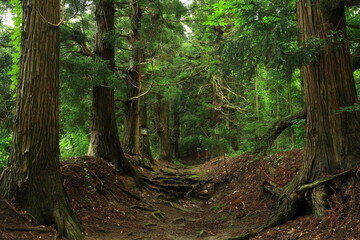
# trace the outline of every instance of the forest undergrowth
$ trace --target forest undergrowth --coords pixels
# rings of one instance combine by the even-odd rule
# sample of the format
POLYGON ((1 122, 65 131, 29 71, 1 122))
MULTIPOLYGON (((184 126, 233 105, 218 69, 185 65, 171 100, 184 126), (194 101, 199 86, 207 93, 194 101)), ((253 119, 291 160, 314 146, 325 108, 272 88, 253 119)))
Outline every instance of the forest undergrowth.
MULTIPOLYGON (((276 198, 267 190, 270 183, 279 187, 285 186, 298 171, 302 158, 303 150, 295 150, 287 152, 282 152, 259 159, 251 155, 243 155, 231 158, 227 157, 216 158, 199 165, 187 165, 186 161, 180 166, 168 162, 157 160, 152 170, 138 168, 148 183, 138 190, 132 178, 118 175, 113 165, 99 158, 85 156, 72 158, 63 162, 61 166, 64 184, 72 205, 83 224, 85 237, 90 240, 133 239, 175 240, 190 239, 228 239, 249 231, 263 224, 276 210, 276 198)), ((338 179, 332 183, 335 193, 330 197, 329 207, 321 219, 305 213, 283 225, 263 231, 253 239, 360 239, 359 211, 360 207, 359 198, 360 186, 357 182, 345 183, 338 179)), ((19 210, 10 202, 3 200, 0 203, 0 239, 54 239, 56 231, 53 227, 38 226, 32 223, 32 218, 25 212, 19 210)), ((134 157, 128 156, 135 165, 136 161, 134 157)))

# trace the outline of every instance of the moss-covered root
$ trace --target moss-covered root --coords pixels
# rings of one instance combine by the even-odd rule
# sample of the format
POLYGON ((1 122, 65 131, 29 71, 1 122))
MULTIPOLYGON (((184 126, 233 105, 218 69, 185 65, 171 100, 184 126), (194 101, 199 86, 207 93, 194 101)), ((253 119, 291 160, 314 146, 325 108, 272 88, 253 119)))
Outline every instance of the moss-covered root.
POLYGON ((82 228, 80 223, 76 216, 72 212, 72 211, 65 208, 61 209, 57 207, 53 210, 53 222, 54 222, 56 226, 58 231, 58 235, 63 236, 70 240, 83 240, 84 238, 83 234, 82 233, 82 228))

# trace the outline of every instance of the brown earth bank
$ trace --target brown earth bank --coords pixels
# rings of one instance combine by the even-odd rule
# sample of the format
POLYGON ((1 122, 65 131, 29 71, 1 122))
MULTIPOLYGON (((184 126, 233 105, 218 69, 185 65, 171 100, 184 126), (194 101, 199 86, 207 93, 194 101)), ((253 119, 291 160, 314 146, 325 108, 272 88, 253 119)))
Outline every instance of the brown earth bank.
MULTIPOLYGON (((63 162, 61 168, 65 187, 72 205, 83 224, 85 238, 91 240, 110 240, 114 239, 153 240, 227 239, 252 230, 265 222, 276 210, 276 197, 268 190, 270 186, 282 187, 286 185, 298 171, 302 158, 302 150, 287 151, 261 158, 249 155, 215 158, 200 165, 191 166, 175 164, 158 160, 151 170, 141 168, 137 170, 143 175, 144 183, 141 189, 137 188, 132 178, 119 175, 112 164, 102 159, 85 156, 72 158, 63 162)), ((358 182, 345 184, 336 180, 332 183, 334 191, 329 202, 330 207, 321 219, 305 214, 283 225, 264 231, 252 239, 360 239, 360 197, 360 186, 358 182)), ((25 212, 18 209, 10 201, 2 200, 0 204, 0 239, 56 239, 56 231, 53 227, 38 226, 33 224, 30 216, 25 212)), ((136 166, 134 157, 128 156, 136 166)))

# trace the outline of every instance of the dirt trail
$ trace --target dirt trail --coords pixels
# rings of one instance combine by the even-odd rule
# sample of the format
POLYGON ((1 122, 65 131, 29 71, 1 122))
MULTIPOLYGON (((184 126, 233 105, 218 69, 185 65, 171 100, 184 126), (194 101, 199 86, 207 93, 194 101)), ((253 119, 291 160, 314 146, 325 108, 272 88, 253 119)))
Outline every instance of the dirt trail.
MULTIPOLYGON (((117 239, 134 240, 195 240, 199 239, 216 240, 237 236, 262 224, 274 213, 276 200, 271 193, 267 192, 265 184, 270 182, 280 187, 286 185, 298 171, 302 156, 302 150, 295 150, 290 152, 283 152, 261 159, 246 155, 230 158, 213 159, 200 165, 182 167, 163 161, 157 161, 152 170, 138 169, 146 178, 147 186, 140 190, 136 188, 134 181, 128 177, 118 175, 113 165, 99 158, 85 157, 72 158, 62 163, 62 172, 64 179, 64 185, 73 207, 83 224, 86 240, 113 240, 117 239)), ((316 239, 360 239, 360 207, 358 195, 360 191, 360 183, 358 182, 338 191, 329 201, 331 207, 322 220, 312 216, 301 216, 281 226, 264 231, 260 235, 249 239, 280 240, 297 239, 301 240, 316 239)), ((6 201, 0 201, 0 240, 31 240, 38 239, 53 240, 57 231, 51 227, 35 226, 28 220, 32 219, 24 212, 19 211, 6 201)), ((131 159, 135 166, 136 160, 131 159)))
MULTIPOLYGON (((221 239, 229 238, 240 231, 236 219, 236 213, 229 208, 222 201, 228 194, 226 172, 230 169, 225 169, 220 160, 215 159, 207 165, 189 166, 180 167, 167 162, 157 161, 153 171, 141 169, 142 174, 148 179, 148 184, 143 190, 136 190, 131 179, 125 178, 118 179, 116 175, 112 181, 117 183, 102 192, 103 196, 94 193, 91 198, 97 202, 91 211, 84 211, 81 218, 85 225, 86 239, 93 240, 131 239, 146 240, 162 240, 221 239), (107 201, 107 206, 97 208, 95 206, 107 201), (216 178, 208 175, 215 170, 213 174, 216 178), (116 187, 120 186, 123 190, 116 187), (102 196, 106 199, 101 200, 102 196)), ((102 175, 101 166, 94 166, 88 164, 89 172, 93 168, 97 169, 98 175, 102 175)), ((70 194, 74 197, 74 203, 81 202, 75 197, 82 194, 77 193, 70 194)), ((76 206, 77 209, 85 207, 76 206)))

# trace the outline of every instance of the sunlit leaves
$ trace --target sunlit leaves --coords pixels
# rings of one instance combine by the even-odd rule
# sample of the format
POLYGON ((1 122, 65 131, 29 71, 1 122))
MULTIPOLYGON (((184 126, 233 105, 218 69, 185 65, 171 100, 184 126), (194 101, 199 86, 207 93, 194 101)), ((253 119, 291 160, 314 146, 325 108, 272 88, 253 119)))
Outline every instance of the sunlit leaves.
POLYGON ((21 27, 20 29, 22 18, 22 12, 21 1, 17 0, 11 0, 11 5, 12 3, 14 7, 12 11, 13 15, 14 15, 13 20, 15 28, 13 35, 11 37, 12 42, 13 40, 13 45, 14 51, 12 57, 13 55, 13 63, 12 68, 10 72, 12 83, 10 87, 13 91, 16 87, 18 82, 18 76, 20 68, 20 57, 21 35, 21 27))

